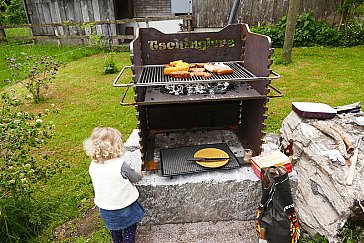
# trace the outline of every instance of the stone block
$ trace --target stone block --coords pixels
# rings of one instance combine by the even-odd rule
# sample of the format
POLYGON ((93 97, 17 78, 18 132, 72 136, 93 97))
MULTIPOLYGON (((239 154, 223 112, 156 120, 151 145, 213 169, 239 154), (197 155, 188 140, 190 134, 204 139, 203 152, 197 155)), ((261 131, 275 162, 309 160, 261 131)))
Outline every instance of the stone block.
MULTIPOLYGON (((157 225, 175 223, 216 222, 218 221, 241 220, 252 220, 255 218, 257 209, 260 202, 261 194, 261 185, 260 181, 250 166, 245 166, 240 168, 229 170, 221 170, 170 177, 164 177, 156 172, 148 172, 136 185, 140 193, 139 201, 144 207, 146 212, 145 217, 140 224, 157 225)), ((127 160, 133 168, 141 168, 141 159, 139 150, 131 151, 128 149, 127 155, 127 160)), ((295 173, 290 173, 291 187, 295 188, 297 184, 295 173)), ((138 134, 133 132, 131 138, 134 141, 139 141, 134 134, 138 134)), ((134 143, 126 141, 126 145, 134 143)), ((137 146, 128 146, 128 148, 135 147, 137 146)))

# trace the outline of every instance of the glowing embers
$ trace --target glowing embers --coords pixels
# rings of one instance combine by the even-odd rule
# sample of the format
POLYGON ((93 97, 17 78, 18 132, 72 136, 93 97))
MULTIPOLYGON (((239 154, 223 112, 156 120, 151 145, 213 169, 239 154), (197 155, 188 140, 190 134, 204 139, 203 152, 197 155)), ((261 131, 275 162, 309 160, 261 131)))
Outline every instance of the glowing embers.
POLYGON ((215 83, 210 83, 188 84, 173 84, 162 86, 160 89, 161 93, 171 94, 174 95, 182 95, 203 94, 224 94, 228 91, 232 91, 236 89, 239 84, 237 83, 222 82, 219 82, 215 83))

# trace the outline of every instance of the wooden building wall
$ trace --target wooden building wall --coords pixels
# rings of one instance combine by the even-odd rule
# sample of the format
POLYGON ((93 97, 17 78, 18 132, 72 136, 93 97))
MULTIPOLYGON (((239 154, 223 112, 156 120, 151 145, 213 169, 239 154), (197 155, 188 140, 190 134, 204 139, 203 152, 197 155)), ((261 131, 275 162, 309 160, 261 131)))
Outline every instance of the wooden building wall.
MULTIPOLYGON (((73 22, 89 22, 109 19, 110 20, 115 20, 114 1, 112 0, 25 0, 26 5, 29 18, 32 24, 38 24, 61 23, 66 21, 73 22)), ((96 25, 93 30, 89 27, 82 28, 74 26, 58 27, 53 28, 51 27, 45 27, 33 28, 33 35, 79 35, 83 34, 90 35, 91 32, 96 34, 107 35, 107 25, 96 25)), ((110 30, 111 34, 116 34, 116 26, 112 24, 110 30)))
MULTIPOLYGON (((25 0, 28 11, 28 15, 32 24, 41 24, 70 21, 71 22, 89 22, 101 20, 111 20, 120 19, 128 17, 147 17, 166 16, 171 15, 171 0, 155 0, 151 1, 147 0, 25 0)), ((237 15, 237 19, 241 22, 251 25, 256 25, 260 23, 274 23, 287 13, 289 0, 241 0, 237 15)), ((232 5, 235 0, 192 0, 192 24, 194 28, 220 28, 226 26, 232 5)), ((302 0, 301 5, 301 11, 305 11, 312 10, 317 18, 325 19, 334 22, 338 22, 339 16, 336 11, 342 0, 302 0)), ((107 25, 98 25, 92 29, 88 27, 83 28, 67 26, 63 27, 43 27, 33 28, 33 35, 90 35, 91 31, 103 36, 107 35, 107 25)), ((111 25, 110 35, 120 34, 120 26, 111 25)))
POLYGON ((146 0, 134 0, 133 3, 134 13, 134 17, 145 17, 166 16, 171 15, 171 0, 152 0, 154 1, 146 0))
MULTIPOLYGON (((281 17, 287 14, 288 8, 289 0, 242 0, 237 13, 237 18, 240 22, 247 23, 250 25, 256 25, 259 23, 274 23, 281 19, 281 17)), ((219 28, 225 26, 227 23, 232 5, 235 0, 228 0, 224 1, 218 0, 192 0, 192 19, 193 27, 198 28, 203 28, 214 27, 219 28)), ((341 0, 301 0, 301 11, 313 11, 316 18, 325 19, 331 22, 338 22, 339 18, 337 11, 337 9, 340 5, 341 0)))

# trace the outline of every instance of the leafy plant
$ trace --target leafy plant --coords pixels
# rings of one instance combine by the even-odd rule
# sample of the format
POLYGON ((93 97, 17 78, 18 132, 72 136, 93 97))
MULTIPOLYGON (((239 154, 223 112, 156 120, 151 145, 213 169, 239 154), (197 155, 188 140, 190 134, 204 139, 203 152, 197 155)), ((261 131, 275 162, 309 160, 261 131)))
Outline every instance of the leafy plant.
POLYGON ((313 40, 315 39, 316 26, 317 24, 312 12, 308 12, 297 16, 296 29, 294 39, 295 46, 313 46, 314 44, 313 40))
POLYGON ((18 108, 24 103, 15 96, 15 91, 11 90, 9 94, 5 92, 1 94, 0 133, 0 222, 0 238, 1 242, 9 242, 22 241, 36 234, 44 218, 41 210, 43 206, 38 204, 31 195, 36 191, 38 183, 45 182, 55 174, 61 171, 65 164, 61 161, 55 161, 47 154, 39 152, 41 147, 53 136, 52 130, 55 126, 50 122, 45 122, 44 118, 47 114, 58 112, 54 105, 50 108, 41 113, 36 114, 23 111, 18 108))
POLYGON ((79 27, 83 30, 84 30, 89 37, 89 43, 91 46, 95 46, 98 48, 102 49, 104 46, 105 45, 102 39, 102 37, 101 33, 99 34, 98 35, 94 23, 84 23, 79 27))
MULTIPOLYGON (((341 30, 332 26, 321 20, 316 20, 312 12, 306 12, 297 16, 297 20, 294 38, 294 47, 299 47, 303 46, 307 47, 316 46, 329 46, 333 47, 342 46, 352 46, 364 44, 364 31, 363 27, 364 23, 363 21, 355 20, 350 21, 350 22, 345 29, 341 30)), ((283 46, 286 23, 286 15, 282 19, 275 24, 265 24, 258 27, 251 27, 252 31, 258 33, 272 37, 272 47, 281 47, 283 46)))
POLYGON ((303 237, 299 239, 299 243, 329 243, 327 239, 323 236, 318 234, 312 237, 309 236, 303 237))
POLYGON ((252 26, 251 28, 252 32, 253 32, 268 36, 271 38, 273 48, 274 47, 282 47, 283 45, 285 33, 286 24, 287 16, 283 16, 276 24, 265 23, 257 27, 252 26))
POLYGON ((113 56, 114 58, 114 53, 112 52, 108 53, 107 53, 104 66, 104 74, 113 74, 118 72, 119 70, 117 68, 113 56))
POLYGON ((347 23, 346 28, 342 30, 344 37, 344 41, 343 41, 345 46, 352 46, 363 45, 364 43, 364 22, 362 21, 356 20, 352 20, 347 23))
POLYGON ((355 15, 357 15, 362 14, 362 13, 364 6, 364 0, 343 0, 341 5, 339 6, 338 11, 340 13, 341 13, 340 27, 342 26, 346 26, 347 22, 354 19, 355 15))
POLYGON ((350 221, 346 223, 339 233, 341 240, 342 243, 347 243, 364 242, 364 222, 359 220, 350 220, 350 221))
POLYGON ((25 24, 26 22, 26 14, 24 8, 23 1, 21 0, 12 0, 8 1, 0 0, 0 23, 10 25, 21 24, 25 24))
POLYGON ((54 57, 50 56, 26 56, 26 61, 22 62, 15 58, 6 58, 7 64, 11 70, 13 70, 13 81, 22 83, 25 87, 31 94, 33 98, 35 103, 39 103, 44 100, 44 96, 41 89, 47 89, 49 84, 55 77, 57 73, 60 63, 54 60, 54 57), (27 77, 23 80, 21 79, 22 75, 21 74, 28 71, 27 77))

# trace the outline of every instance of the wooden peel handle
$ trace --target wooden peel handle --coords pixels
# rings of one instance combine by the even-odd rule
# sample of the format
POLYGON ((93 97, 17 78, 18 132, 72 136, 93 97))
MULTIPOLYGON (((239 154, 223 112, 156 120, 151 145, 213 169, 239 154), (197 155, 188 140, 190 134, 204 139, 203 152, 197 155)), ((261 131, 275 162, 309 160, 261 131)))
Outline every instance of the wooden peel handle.
POLYGON ((354 152, 354 154, 351 160, 351 163, 348 176, 347 179, 347 185, 352 185, 354 176, 355 168, 358 157, 358 148, 356 148, 354 152))
POLYGON ((347 179, 347 185, 352 185, 354 176, 355 168, 358 158, 359 149, 361 144, 361 142, 364 138, 364 137, 362 138, 358 138, 355 145, 356 145, 355 147, 354 154, 351 159, 351 165, 349 171, 349 173, 347 179))

